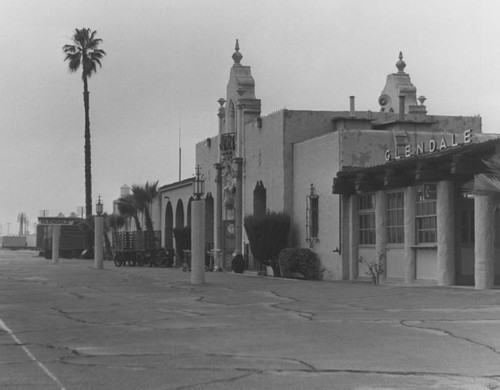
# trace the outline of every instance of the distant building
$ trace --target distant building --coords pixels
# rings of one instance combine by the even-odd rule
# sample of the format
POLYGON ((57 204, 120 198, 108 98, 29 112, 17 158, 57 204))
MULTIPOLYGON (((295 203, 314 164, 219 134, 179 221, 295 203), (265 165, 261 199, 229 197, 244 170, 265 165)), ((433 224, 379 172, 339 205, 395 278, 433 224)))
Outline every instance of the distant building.
MULTIPOLYGON (((218 100, 219 134, 196 144, 196 164, 200 164, 206 179, 206 247, 220 249, 223 267, 227 269, 234 254, 240 253, 247 257, 251 268, 257 269, 258 265, 252 259, 243 225, 244 215, 281 210, 291 216, 292 225, 289 246, 310 248, 317 253, 325 270, 324 278, 328 280, 354 279, 365 276, 360 258, 367 260, 381 259, 385 265, 385 277, 403 279, 410 283, 419 279, 437 281, 439 285, 474 284, 474 273, 487 281, 475 281, 477 288, 491 287, 494 276, 500 277, 500 264, 489 254, 484 256, 477 249, 477 242, 497 250, 492 235, 481 236, 500 220, 494 212, 485 215, 483 201, 469 197, 460 191, 461 185, 485 169, 480 159, 495 152, 500 144, 497 135, 481 134, 481 117, 428 115, 424 96, 417 97, 417 91, 405 69, 406 65, 400 52, 395 72, 388 75, 375 111, 356 111, 354 96, 346 100, 347 110, 323 111, 280 110, 262 117, 260 100, 255 96, 255 83, 250 67, 241 64, 242 58, 237 41, 225 97, 218 100), (474 209, 481 208, 481 217, 475 216, 474 209)), ((155 223, 162 229, 162 246, 174 247, 173 230, 188 224, 191 196, 191 179, 161 187, 155 223)))

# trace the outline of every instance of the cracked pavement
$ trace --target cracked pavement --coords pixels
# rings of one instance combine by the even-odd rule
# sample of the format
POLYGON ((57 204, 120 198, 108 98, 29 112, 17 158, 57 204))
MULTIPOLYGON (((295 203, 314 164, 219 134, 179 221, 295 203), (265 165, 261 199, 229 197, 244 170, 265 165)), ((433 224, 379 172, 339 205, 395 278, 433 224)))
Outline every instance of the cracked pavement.
POLYGON ((107 389, 462 389, 500 389, 500 290, 478 291, 471 288, 424 286, 403 286, 393 282, 375 286, 366 282, 310 282, 221 273, 207 273, 204 286, 190 285, 190 274, 174 268, 115 267, 111 262, 105 262, 105 270, 94 270, 92 261, 63 259, 56 265, 30 251, 0 251, 0 354, 0 389, 107 389))

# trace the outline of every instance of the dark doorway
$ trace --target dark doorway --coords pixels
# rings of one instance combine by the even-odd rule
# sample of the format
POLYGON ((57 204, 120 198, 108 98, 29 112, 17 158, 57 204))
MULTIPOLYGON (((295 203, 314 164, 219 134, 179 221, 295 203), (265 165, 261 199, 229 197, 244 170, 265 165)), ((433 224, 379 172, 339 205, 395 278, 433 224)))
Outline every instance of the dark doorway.
POLYGON ((170 201, 169 200, 166 207, 165 214, 164 247, 169 249, 174 247, 173 246, 173 222, 174 224, 173 215, 173 211, 172 206, 170 201))
POLYGON ((456 211, 457 220, 456 223, 456 240, 457 244, 456 263, 455 269, 456 275, 456 285, 474 285, 474 264, 475 260, 474 249, 475 240, 474 221, 474 198, 467 194, 463 193, 457 194, 456 211))

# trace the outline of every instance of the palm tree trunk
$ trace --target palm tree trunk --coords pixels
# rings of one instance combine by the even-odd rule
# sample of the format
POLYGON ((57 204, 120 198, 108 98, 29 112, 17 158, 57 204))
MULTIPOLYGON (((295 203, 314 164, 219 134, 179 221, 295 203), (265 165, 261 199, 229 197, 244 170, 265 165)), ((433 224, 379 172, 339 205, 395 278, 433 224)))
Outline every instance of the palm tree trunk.
POLYGON ((153 232, 154 230, 153 224, 151 216, 149 209, 148 210, 149 204, 144 210, 146 227, 148 231, 153 232))
POLYGON ((91 165, 91 153, 90 130, 89 107, 89 95, 87 78, 84 74, 83 78, 84 88, 83 96, 84 95, 85 126, 85 132, 84 136, 85 140, 84 152, 85 158, 85 193, 86 215, 88 217, 92 215, 92 188, 91 165))
POLYGON ((136 225, 136 230, 138 231, 142 231, 142 227, 141 227, 139 219, 137 215, 133 215, 134 220, 136 225))
POLYGON ((154 230, 152 221, 149 209, 149 205, 146 205, 146 207, 144 210, 147 234, 146 242, 147 248, 151 250, 155 248, 154 243, 154 230))

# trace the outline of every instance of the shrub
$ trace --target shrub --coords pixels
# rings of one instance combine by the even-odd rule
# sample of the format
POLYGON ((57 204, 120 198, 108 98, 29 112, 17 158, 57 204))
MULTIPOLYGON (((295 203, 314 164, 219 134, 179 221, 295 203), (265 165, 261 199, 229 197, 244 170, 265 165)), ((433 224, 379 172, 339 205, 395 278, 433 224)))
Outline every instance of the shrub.
POLYGON ((290 217, 284 213, 269 212, 264 215, 247 215, 244 219, 244 225, 249 242, 251 251, 253 255, 261 264, 272 267, 274 276, 280 276, 280 269, 278 261, 278 257, 281 250, 286 247, 290 228, 290 217))
POLYGON ((377 258, 374 260, 365 262, 363 257, 358 258, 360 263, 366 262, 365 272, 371 279, 373 284, 378 285, 380 281, 380 276, 383 276, 384 272, 384 264, 386 260, 386 251, 384 250, 377 253, 377 258))
POLYGON ((303 248, 284 248, 279 255, 279 265, 281 269, 281 275, 285 277, 310 280, 322 280, 322 271, 318 255, 309 249, 303 248))
POLYGON ((243 273, 245 264, 245 262, 244 258, 241 254, 237 254, 232 260, 231 264, 232 266, 233 271, 236 273, 243 273))

